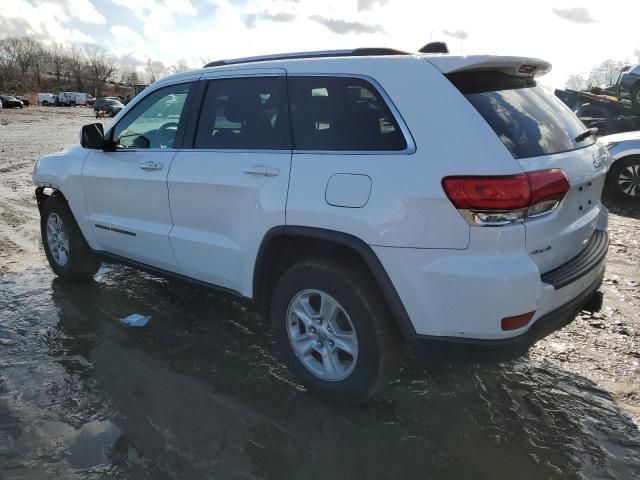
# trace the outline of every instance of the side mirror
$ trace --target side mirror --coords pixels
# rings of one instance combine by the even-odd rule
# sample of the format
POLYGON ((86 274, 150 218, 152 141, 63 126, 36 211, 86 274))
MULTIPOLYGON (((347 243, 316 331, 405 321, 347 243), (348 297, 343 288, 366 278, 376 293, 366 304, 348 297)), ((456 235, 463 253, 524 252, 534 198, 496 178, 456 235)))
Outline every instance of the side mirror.
POLYGON ((100 123, 94 123, 82 126, 80 142, 83 148, 94 149, 103 149, 104 145, 104 134, 103 125, 100 123))

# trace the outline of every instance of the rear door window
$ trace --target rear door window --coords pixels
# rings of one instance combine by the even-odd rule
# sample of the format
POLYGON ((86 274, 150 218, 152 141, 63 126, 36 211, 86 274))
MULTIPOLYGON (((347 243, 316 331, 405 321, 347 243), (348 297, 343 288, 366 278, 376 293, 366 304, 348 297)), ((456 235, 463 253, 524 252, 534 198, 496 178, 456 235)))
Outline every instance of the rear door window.
POLYGON ((588 146, 596 141, 592 135, 581 141, 575 141, 576 137, 586 130, 585 126, 566 105, 553 94, 537 84, 534 79, 527 77, 516 77, 497 72, 456 72, 446 76, 460 90, 495 132, 516 159, 540 156, 569 151, 588 146))
POLYGON ((294 140, 294 148, 300 150, 367 151, 384 151, 405 150, 408 145, 396 120, 378 91, 368 82, 359 78, 319 76, 300 77, 294 76, 289 78, 290 97, 294 140))
POLYGON ((260 149, 273 150, 290 149, 291 145, 286 92, 286 81, 284 77, 272 76, 274 77, 253 77, 213 80, 208 82, 196 133, 195 148, 200 149, 260 149))

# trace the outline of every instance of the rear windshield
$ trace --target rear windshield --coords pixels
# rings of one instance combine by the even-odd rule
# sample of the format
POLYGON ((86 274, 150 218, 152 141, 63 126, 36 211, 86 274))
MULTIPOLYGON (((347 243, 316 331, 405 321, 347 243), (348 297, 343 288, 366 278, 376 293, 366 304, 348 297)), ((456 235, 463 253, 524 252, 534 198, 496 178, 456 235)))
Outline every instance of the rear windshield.
POLYGON ((596 140, 591 135, 579 142, 575 138, 587 129, 568 107, 550 92, 536 84, 533 78, 511 76, 498 72, 475 72, 454 73, 447 75, 448 79, 460 90, 496 133, 515 158, 527 158, 569 151, 592 145, 596 140))

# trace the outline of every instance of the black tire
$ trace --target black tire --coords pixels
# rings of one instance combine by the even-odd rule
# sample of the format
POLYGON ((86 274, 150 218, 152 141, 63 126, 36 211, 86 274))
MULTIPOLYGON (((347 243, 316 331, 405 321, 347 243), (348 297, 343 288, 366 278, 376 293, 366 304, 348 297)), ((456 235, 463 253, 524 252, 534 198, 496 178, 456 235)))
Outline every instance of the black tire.
POLYGON ((290 267, 279 279, 271 296, 271 321, 282 356, 295 378, 311 392, 326 401, 337 404, 352 405, 362 403, 386 387, 398 371, 402 357, 403 345, 400 334, 389 311, 372 279, 361 268, 318 260, 308 260, 290 267), (326 380, 311 372, 296 355, 289 339, 287 314, 289 306, 296 296, 306 290, 318 290, 328 294, 335 299, 349 316, 357 337, 358 351, 353 370, 346 378, 332 381, 326 380))
POLYGON ((70 102, 69 106, 71 107, 75 107, 76 105, 77 104, 73 101, 71 102, 70 102))
POLYGON ((45 201, 41 211, 41 234, 43 246, 47 259, 54 273, 63 279, 78 280, 91 278, 96 273, 100 266, 100 262, 90 249, 71 212, 64 198, 54 193, 45 201), (53 213, 61 220, 66 232, 66 236, 68 240, 68 257, 65 263, 59 262, 52 251, 48 240, 47 223, 53 213))
POLYGON ((42 104, 44 106, 49 106, 49 102, 47 101, 43 101, 42 104))
POLYGON ((631 89, 630 94, 632 102, 635 107, 640 107, 640 83, 638 83, 631 89))
POLYGON ((617 200, 625 202, 635 201, 640 203, 640 155, 634 155, 614 161, 607 176, 607 189, 612 196, 617 200))

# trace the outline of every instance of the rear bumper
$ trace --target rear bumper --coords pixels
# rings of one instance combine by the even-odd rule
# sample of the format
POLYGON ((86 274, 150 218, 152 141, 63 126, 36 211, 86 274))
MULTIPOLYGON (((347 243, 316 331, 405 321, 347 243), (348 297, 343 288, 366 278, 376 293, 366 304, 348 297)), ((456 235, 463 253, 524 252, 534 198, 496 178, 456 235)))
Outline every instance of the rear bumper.
MULTIPOLYGON (((508 249, 510 229, 500 231, 505 251, 457 251, 398 249, 375 246, 374 250, 385 266, 415 329, 415 338, 450 342, 492 345, 507 344, 538 336, 540 331, 547 331, 550 326, 563 324, 598 288, 603 279, 608 243, 606 231, 597 231, 580 254, 548 274, 541 276, 537 266, 524 249, 508 249), (501 327, 501 319, 532 311, 536 311, 530 322, 522 328, 504 331, 501 327)), ((491 235, 480 230, 479 235, 491 235)))
POLYGON ((419 342, 431 343, 435 341, 441 342, 454 343, 492 347, 519 345, 530 345, 568 324, 573 321, 584 305, 588 303, 600 287, 604 276, 604 259, 598 274, 590 285, 576 297, 552 311, 538 318, 527 331, 516 336, 499 339, 476 339, 456 337, 443 337, 424 335, 417 335, 415 339, 419 342))

